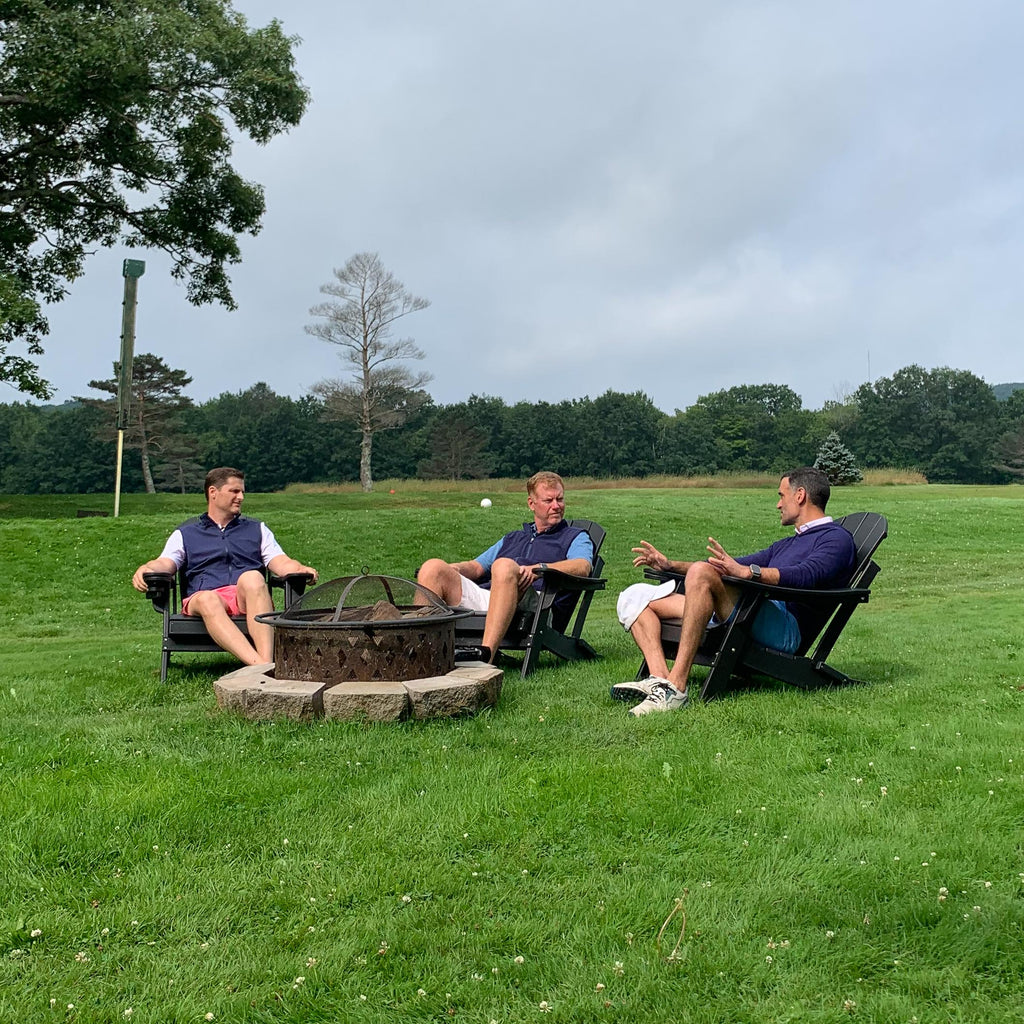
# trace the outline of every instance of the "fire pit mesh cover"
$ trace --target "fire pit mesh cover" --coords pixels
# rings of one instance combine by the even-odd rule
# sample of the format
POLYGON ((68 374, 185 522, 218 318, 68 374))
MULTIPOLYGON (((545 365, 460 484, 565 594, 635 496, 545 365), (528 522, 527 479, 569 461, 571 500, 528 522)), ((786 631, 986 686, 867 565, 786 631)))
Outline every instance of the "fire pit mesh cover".
POLYGON ((274 649, 277 679, 319 680, 329 684, 351 681, 406 681, 444 675, 454 668, 455 620, 472 612, 448 607, 435 593, 409 580, 388 576, 366 574, 335 579, 310 590, 283 612, 264 613, 257 618, 274 626, 274 649))
POLYGON ((406 579, 391 576, 365 575, 336 578, 308 591, 284 611, 275 617, 275 625, 307 623, 343 623, 350 626, 362 623, 384 624, 389 622, 396 623, 412 618, 452 618, 456 613, 430 590, 406 579))

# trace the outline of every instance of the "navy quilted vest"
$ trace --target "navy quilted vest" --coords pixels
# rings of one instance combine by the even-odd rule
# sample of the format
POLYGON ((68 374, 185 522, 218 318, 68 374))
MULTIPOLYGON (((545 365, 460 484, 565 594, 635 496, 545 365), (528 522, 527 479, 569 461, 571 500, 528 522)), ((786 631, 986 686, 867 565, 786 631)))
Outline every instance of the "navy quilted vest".
POLYGON ((237 583, 239 577, 244 571, 264 569, 261 554, 262 531, 260 521, 237 515, 223 530, 206 513, 179 526, 184 541, 186 560, 183 569, 185 577, 185 597, 200 590, 208 590, 237 583))

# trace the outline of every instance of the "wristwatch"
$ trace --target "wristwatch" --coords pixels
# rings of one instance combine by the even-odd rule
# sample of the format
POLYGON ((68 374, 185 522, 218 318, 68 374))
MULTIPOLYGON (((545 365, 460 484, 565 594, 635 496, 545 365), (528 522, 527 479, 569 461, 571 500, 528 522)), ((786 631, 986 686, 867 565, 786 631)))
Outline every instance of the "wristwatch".
POLYGON ((762 573, 761 566, 752 563, 749 567, 751 571, 752 579, 756 580, 760 580, 762 573))

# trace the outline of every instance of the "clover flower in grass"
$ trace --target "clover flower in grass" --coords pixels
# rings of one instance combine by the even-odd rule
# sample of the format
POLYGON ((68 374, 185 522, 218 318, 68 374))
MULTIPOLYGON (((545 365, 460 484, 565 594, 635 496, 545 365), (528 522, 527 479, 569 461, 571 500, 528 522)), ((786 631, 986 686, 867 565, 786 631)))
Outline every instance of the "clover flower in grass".
POLYGON ((30 931, 30 938, 36 939, 42 936, 42 929, 37 928, 30 931))
POLYGON ((539 1008, 541 1012, 547 1013, 551 1011, 552 1007, 550 1003, 546 1000, 539 1003, 539 1008))
POLYGON ((293 990, 297 989, 304 984, 306 980, 304 976, 297 976, 294 981, 292 986, 293 990))
POLYGON ((427 992, 423 988, 419 988, 418 990, 417 988, 417 996, 421 997, 421 998, 426 996, 427 992))
POLYGON ((317 963, 317 958, 313 957, 308 957, 306 963, 306 967, 310 968, 314 967, 317 963))
POLYGON ((938 894, 938 901, 942 902, 946 901, 948 894, 948 888, 944 886, 940 888, 938 894))
POLYGON ((624 963, 621 961, 615 961, 613 965, 613 972, 618 976, 624 976, 624 963))
POLYGON ((524 962, 524 957, 521 955, 517 955, 514 959, 514 963, 521 966, 524 962))
POLYGON ((846 999, 843 1004, 843 1009, 848 1013, 853 1013, 856 1009, 857 1004, 854 1000, 846 999))
POLYGON ((207 1021, 212 1021, 215 1019, 213 1012, 207 1012, 203 1018, 207 1021))
POLYGON ((130 1018, 133 1014, 133 1007, 129 1007, 124 1010, 123 1015, 126 1019, 130 1018))
POLYGON ((85 963, 89 962, 89 958, 88 954, 84 951, 77 951, 74 957, 75 961, 81 963, 85 963))

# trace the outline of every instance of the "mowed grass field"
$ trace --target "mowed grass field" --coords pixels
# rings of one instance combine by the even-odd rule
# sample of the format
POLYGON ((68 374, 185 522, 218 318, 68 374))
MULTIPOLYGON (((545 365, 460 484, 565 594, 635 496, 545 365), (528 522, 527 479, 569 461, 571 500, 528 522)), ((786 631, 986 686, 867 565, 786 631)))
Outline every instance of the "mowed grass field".
MULTIPOLYGON (((780 535, 773 488, 571 489, 568 513, 605 525, 608 590, 596 598, 586 634, 604 656, 596 663, 562 666, 549 659, 525 682, 510 661, 500 705, 473 719, 395 725, 250 723, 217 710, 211 683, 235 665, 227 656, 179 655, 166 686, 158 682, 159 619, 128 581, 179 521, 201 510, 201 497, 126 495, 121 518, 74 518, 77 509, 109 508, 110 499, 0 497, 0 1022, 288 1022, 497 1022, 1024 1021, 1024 613, 1024 489, 917 486, 838 488, 828 511, 880 510, 891 521, 871 602, 856 612, 831 660, 868 685, 806 694, 768 685, 672 714, 635 720, 606 694, 610 683, 634 676, 639 658, 614 617, 614 594, 635 579, 629 547, 643 537, 675 557, 698 557, 710 532, 734 554, 758 549, 780 535)), ((369 570, 411 576, 424 556, 472 557, 526 517, 524 495, 483 485, 448 490, 390 483, 375 492, 249 494, 245 511, 268 521, 287 550, 331 577, 369 570)))

